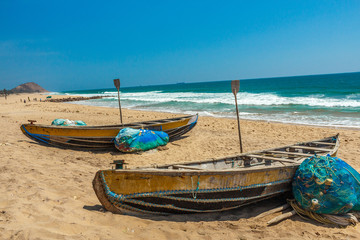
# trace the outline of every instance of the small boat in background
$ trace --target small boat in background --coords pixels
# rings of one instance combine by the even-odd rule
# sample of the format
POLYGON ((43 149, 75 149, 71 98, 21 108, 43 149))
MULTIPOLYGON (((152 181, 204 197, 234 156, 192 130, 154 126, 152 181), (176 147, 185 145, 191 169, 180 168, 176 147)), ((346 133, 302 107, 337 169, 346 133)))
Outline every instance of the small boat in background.
MULTIPOLYGON (((93 181, 93 188, 99 200, 105 209, 114 213, 135 214, 139 213, 162 214, 197 213, 211 212, 228 210, 269 198, 291 190, 291 182, 296 170, 303 160, 314 155, 336 155, 339 145, 339 136, 335 135, 324 139, 265 150, 203 161, 128 169, 101 170, 97 172, 93 181)), ((122 169, 122 164, 117 167, 122 169)))
POLYGON ((29 120, 30 124, 22 124, 20 128, 25 135, 36 141, 58 147, 85 150, 96 150, 115 149, 113 140, 121 129, 129 127, 129 128, 162 131, 166 132, 169 136, 170 141, 174 140, 194 128, 198 119, 198 114, 168 119, 138 122, 121 125, 88 126, 63 126, 47 125, 33 124, 34 120, 29 120))

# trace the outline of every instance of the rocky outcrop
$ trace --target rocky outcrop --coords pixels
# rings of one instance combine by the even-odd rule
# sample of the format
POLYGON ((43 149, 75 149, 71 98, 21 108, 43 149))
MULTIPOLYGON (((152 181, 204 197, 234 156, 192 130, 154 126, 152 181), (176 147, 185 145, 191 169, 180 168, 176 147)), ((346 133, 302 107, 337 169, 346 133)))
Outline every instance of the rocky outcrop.
POLYGON ((33 82, 29 82, 29 83, 22 84, 10 90, 11 93, 36 93, 49 92, 37 84, 33 82))

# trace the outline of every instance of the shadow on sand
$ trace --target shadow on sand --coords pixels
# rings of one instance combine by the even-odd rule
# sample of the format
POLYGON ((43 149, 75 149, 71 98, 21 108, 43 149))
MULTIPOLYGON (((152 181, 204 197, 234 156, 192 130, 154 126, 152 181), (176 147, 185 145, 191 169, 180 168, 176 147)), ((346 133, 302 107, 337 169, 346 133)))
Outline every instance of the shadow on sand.
MULTIPOLYGON (((161 221, 184 222, 202 222, 225 221, 238 221, 242 219, 250 219, 255 217, 259 215, 264 212, 271 210, 282 205, 286 203, 287 198, 292 197, 288 194, 284 194, 279 196, 235 209, 221 212, 192 214, 182 214, 160 215, 144 215, 146 214, 132 215, 135 217, 155 221, 161 221)), ((310 223, 316 226, 319 226, 327 228, 333 228, 337 226, 332 225, 325 225, 310 219, 308 220, 302 218, 297 215, 290 217, 291 222, 292 221, 307 223, 310 223)), ((83 209, 90 211, 102 212, 103 213, 108 212, 99 204, 92 206, 83 205, 83 209)), ((266 222, 272 218, 270 216, 266 216, 266 222)), ((272 216, 273 217, 277 216, 274 213, 272 216)), ((260 222, 264 220, 259 219, 260 222)))
MULTIPOLYGON (((282 196, 277 197, 241 207, 236 209, 219 212, 209 213, 180 214, 161 215, 139 214, 134 216, 139 218, 152 220, 157 221, 191 222, 210 221, 235 221, 241 219, 247 219, 252 218, 266 211, 270 210, 274 208, 282 205, 286 203, 286 198, 283 194, 282 196)), ((106 212, 106 211, 102 206, 97 204, 98 205, 90 206, 84 205, 83 209, 90 211, 106 212)))

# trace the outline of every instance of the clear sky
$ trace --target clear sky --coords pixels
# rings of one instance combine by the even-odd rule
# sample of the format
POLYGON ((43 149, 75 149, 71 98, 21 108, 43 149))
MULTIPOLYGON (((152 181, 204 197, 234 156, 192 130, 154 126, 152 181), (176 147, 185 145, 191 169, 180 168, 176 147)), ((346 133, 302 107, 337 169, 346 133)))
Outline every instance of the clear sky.
POLYGON ((194 0, 168 1, 82 1, 0 0, 0 89, 4 88, 11 89, 23 83, 32 81, 51 91, 90 89, 113 87, 113 78, 121 78, 121 86, 130 86, 240 79, 349 72, 360 71, 360 1, 331 0, 241 1, 198 1, 194 0))

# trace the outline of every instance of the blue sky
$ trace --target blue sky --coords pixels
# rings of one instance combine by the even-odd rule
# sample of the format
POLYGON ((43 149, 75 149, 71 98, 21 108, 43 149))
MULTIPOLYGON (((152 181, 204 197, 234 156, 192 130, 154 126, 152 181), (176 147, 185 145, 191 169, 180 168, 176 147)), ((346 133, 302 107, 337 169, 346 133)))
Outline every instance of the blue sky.
POLYGON ((113 87, 113 78, 121 78, 121 86, 151 85, 184 82, 193 82, 287 76, 360 71, 360 1, 303 0, 283 1, 147 1, 36 1, 0 0, 0 89, 4 88, 11 89, 23 83, 32 81, 51 91, 105 88, 113 87))

